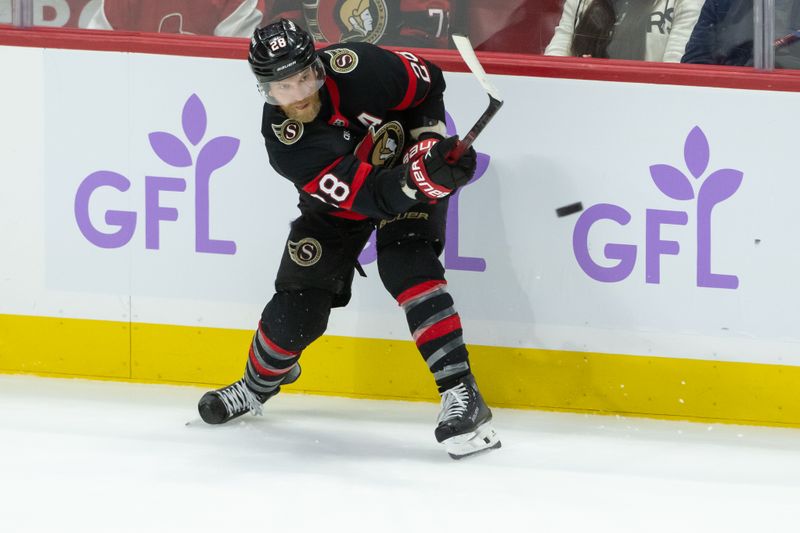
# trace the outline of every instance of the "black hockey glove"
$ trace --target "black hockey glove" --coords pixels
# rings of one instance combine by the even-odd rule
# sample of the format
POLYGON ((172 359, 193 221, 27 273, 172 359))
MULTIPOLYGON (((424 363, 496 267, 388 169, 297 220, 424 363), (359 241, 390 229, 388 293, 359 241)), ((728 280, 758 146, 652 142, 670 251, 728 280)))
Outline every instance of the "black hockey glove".
POLYGON ((452 163, 448 163, 446 158, 456 145, 459 137, 453 136, 436 143, 424 157, 413 160, 408 166, 406 175, 407 187, 415 192, 416 199, 423 201, 435 201, 447 197, 459 187, 464 185, 473 177, 476 167, 476 151, 471 147, 462 155, 460 159, 452 163))

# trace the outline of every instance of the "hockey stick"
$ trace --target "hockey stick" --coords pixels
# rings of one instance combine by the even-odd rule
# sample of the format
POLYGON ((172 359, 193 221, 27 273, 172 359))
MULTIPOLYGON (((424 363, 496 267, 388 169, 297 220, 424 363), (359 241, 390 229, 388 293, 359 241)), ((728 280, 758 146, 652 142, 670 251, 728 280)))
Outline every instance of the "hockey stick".
POLYGON ((779 49, 792 44, 800 40, 800 30, 796 30, 774 41, 774 48, 779 49))
POLYGON ((489 96, 489 104, 487 108, 479 118, 475 124, 448 155, 446 159, 450 162, 457 161, 470 146, 491 120, 504 103, 496 87, 492 84, 479 61, 475 52, 469 40, 465 35, 453 34, 452 37, 457 49, 470 70, 476 77, 489 96))

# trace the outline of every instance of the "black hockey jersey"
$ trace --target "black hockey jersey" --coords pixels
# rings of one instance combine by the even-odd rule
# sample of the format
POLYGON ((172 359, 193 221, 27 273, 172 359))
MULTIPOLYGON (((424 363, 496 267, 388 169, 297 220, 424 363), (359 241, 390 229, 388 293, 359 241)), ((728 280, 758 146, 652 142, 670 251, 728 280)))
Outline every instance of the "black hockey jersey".
POLYGON ((320 92, 321 108, 317 117, 309 124, 288 118, 279 107, 265 103, 262 120, 262 131, 272 167, 280 174, 293 182, 300 193, 300 211, 323 211, 335 216, 354 219, 390 218, 419 202, 402 190, 405 183, 405 168, 399 163, 404 149, 412 144, 411 131, 445 119, 443 99, 445 84, 440 68, 409 52, 392 52, 368 43, 343 43, 318 50, 328 76, 320 92))

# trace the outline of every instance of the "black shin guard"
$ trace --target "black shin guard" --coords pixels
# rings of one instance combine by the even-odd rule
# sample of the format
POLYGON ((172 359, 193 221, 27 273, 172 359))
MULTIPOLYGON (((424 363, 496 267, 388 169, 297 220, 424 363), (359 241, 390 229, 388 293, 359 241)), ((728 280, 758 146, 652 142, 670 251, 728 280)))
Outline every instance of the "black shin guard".
POLYGON ((250 389, 262 396, 268 396, 275 393, 281 383, 292 381, 300 374, 297 363, 303 349, 325 332, 332 301, 331 293, 317 288, 293 291, 278 291, 264 309, 251 345, 244 379, 250 389))
POLYGON ((287 351, 297 352, 301 351, 324 333, 327 327, 333 296, 330 292, 322 289, 308 288, 303 290, 277 291, 262 313, 261 323, 272 341, 287 351))
POLYGON ((405 311, 410 331, 422 355, 433 374, 440 391, 447 389, 470 372, 468 353, 463 341, 461 323, 452 298, 447 291, 443 268, 432 244, 422 240, 409 240, 388 245, 380 250, 378 256, 379 271, 384 285, 405 311))

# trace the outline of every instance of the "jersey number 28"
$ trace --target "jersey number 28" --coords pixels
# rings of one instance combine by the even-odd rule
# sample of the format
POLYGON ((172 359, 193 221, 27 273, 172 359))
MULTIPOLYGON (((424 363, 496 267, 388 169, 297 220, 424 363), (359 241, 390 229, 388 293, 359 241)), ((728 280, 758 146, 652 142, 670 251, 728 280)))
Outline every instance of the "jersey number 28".
POLYGON ((325 198, 319 194, 312 195, 325 202, 333 204, 335 205, 346 200, 350 194, 350 188, 348 184, 340 180, 332 174, 327 174, 319 181, 319 192, 323 193, 329 198, 325 198))
POLYGON ((412 53, 403 51, 399 51, 398 54, 408 59, 410 65, 412 70, 417 77, 422 80, 426 82, 430 82, 431 80, 429 72, 427 67, 412 53))

